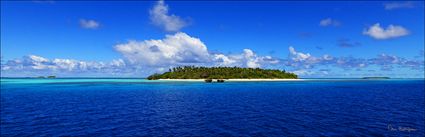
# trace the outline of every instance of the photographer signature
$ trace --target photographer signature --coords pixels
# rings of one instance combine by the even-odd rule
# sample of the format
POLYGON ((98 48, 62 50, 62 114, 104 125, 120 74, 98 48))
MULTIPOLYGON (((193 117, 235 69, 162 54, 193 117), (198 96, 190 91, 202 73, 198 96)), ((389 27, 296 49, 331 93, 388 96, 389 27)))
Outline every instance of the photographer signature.
POLYGON ((398 128, 393 127, 390 123, 387 127, 389 131, 395 131, 410 132, 417 131, 417 129, 409 127, 404 127, 398 126, 398 128))

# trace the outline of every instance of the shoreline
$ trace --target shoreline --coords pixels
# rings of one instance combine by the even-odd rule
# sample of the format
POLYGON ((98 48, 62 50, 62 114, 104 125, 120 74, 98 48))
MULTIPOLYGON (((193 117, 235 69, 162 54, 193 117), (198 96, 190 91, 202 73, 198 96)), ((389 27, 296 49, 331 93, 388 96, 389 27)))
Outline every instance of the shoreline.
MULTIPOLYGON (((266 81, 303 81, 303 79, 222 79, 226 82, 248 82, 253 81, 251 82, 266 81)), ((178 81, 195 82, 205 82, 205 79, 159 79, 157 80, 164 81, 178 81)), ((214 82, 219 79, 212 79, 214 82)))

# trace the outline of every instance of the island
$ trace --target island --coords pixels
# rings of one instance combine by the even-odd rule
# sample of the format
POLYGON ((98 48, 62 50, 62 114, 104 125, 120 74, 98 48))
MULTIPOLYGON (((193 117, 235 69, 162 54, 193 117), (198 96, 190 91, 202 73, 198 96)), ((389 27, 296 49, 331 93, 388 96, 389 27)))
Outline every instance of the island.
POLYGON ((44 77, 46 76, 40 76, 34 78, 43 79, 48 78, 49 79, 53 79, 57 77, 53 75, 49 75, 49 76, 44 77))
POLYGON ((242 81, 245 80, 255 79, 259 79, 269 81, 276 79, 297 79, 298 77, 296 74, 288 72, 284 70, 270 69, 250 68, 230 67, 203 67, 187 66, 182 67, 177 67, 173 68, 168 71, 161 74, 156 73, 146 78, 149 80, 160 80, 158 79, 165 80, 203 80, 206 82, 212 82, 215 80, 218 82, 224 82, 224 80, 235 79, 242 81))
POLYGON ((363 77, 363 79, 390 79, 390 77, 363 77))

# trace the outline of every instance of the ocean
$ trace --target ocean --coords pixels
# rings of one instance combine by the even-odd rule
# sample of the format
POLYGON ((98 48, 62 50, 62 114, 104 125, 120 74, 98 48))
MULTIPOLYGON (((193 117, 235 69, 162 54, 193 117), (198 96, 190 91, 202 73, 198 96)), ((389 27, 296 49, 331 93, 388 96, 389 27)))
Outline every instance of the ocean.
POLYGON ((1 136, 174 136, 421 136, 425 135, 424 129, 425 125, 424 111, 424 79, 400 79, 378 80, 346 79, 314 79, 302 81, 274 82, 233 82, 215 83, 193 82, 151 81, 142 79, 17 79, 1 78, 1 136))

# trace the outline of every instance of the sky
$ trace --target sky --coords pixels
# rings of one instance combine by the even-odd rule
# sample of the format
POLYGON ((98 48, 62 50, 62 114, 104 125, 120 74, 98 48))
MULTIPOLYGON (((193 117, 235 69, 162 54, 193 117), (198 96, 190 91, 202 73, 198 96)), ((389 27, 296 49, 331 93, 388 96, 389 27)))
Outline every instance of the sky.
POLYGON ((398 78, 424 78, 424 1, 358 2, 346 2, 244 1, 95 1, 88 2, 80 1, 1 1, 1 77, 29 77, 47 75, 55 75, 59 77, 145 77, 154 73, 160 73, 177 66, 231 66, 286 70, 297 74, 302 78, 354 78, 372 76, 384 76, 398 78))

